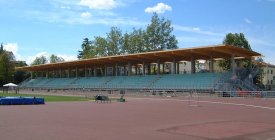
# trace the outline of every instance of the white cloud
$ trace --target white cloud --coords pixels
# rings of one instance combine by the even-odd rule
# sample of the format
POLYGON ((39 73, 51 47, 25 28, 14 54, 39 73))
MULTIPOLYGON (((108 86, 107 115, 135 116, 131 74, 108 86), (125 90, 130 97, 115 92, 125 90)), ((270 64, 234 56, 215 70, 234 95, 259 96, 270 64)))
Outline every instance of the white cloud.
POLYGON ((8 44, 3 44, 4 48, 4 50, 12 52, 15 54, 17 54, 18 48, 18 44, 16 43, 6 43, 8 44))
POLYGON ((200 28, 196 27, 194 27, 193 30, 196 31, 200 31, 200 28))
POLYGON ((101 9, 107 9, 108 5, 114 5, 108 7, 114 7, 112 8, 119 7, 128 6, 128 4, 132 3, 136 0, 70 0, 72 1, 64 0, 49 0, 54 7, 47 10, 28 10, 23 12, 24 16, 26 17, 44 22, 51 23, 74 24, 74 25, 79 24, 85 24, 90 25, 95 24, 111 26, 116 26, 120 25, 127 26, 134 26, 141 27, 149 23, 147 22, 143 22, 134 17, 125 17, 118 14, 111 10, 96 10, 96 8, 101 9), (94 8, 95 10, 86 9, 90 7, 90 8, 94 8))
POLYGON ((159 3, 155 6, 151 7, 147 7, 145 10, 146 13, 154 13, 154 12, 159 14, 164 13, 167 11, 172 11, 172 7, 166 4, 162 3, 159 3))
POLYGON ((31 17, 44 22, 55 23, 77 24, 88 24, 86 25, 95 24, 100 24, 110 26, 116 26, 120 25, 131 26, 135 26, 140 27, 144 26, 148 24, 148 22, 142 22, 132 17, 121 17, 116 15, 109 12, 99 11, 101 12, 96 11, 95 10, 93 14, 91 14, 89 18, 85 18, 81 17, 81 13, 82 15, 83 13, 67 11, 64 11, 58 14, 55 13, 57 12, 44 12, 32 11, 27 13, 27 16, 31 17))
POLYGON ((207 31, 200 29, 202 28, 197 27, 193 27, 178 25, 173 25, 174 29, 178 31, 189 32, 201 34, 205 35, 218 36, 225 36, 225 34, 223 33, 218 33, 211 31, 207 31))
POLYGON ((81 15, 82 18, 87 18, 91 17, 91 14, 88 12, 85 12, 81 13, 81 15))
POLYGON ((3 44, 4 48, 4 50, 12 52, 14 55, 16 60, 21 60, 22 58, 23 57, 19 54, 18 53, 19 47, 17 43, 5 43, 7 44, 3 44))
POLYGON ((59 54, 58 54, 55 56, 61 57, 66 61, 70 61, 77 60, 77 56, 75 55, 59 54))
POLYGON ((143 26, 147 24, 146 22, 142 22, 138 21, 135 19, 124 17, 107 17, 103 18, 96 18, 80 19, 74 18, 63 21, 70 24, 98 24, 110 26, 119 26, 123 25, 128 26, 143 26))
POLYGON ((223 39, 222 37, 214 36, 197 35, 185 35, 183 36, 177 36, 177 38, 179 42, 179 46, 185 48, 185 47, 196 46, 201 46, 212 45, 221 44, 223 39))
POLYGON ((69 6, 62 6, 59 8, 64 9, 71 9, 71 7, 69 6))
MULTIPOLYGON (((47 59, 48 61, 49 59, 51 54, 47 52, 43 51, 44 52, 40 52, 32 56, 28 56, 28 57, 24 59, 29 66, 35 59, 37 57, 45 56, 47 59)), ((77 56, 75 55, 59 54, 55 54, 56 56, 64 58, 65 61, 70 61, 77 60, 77 56)))
POLYGON ((253 22, 247 18, 246 18, 244 19, 246 23, 251 24, 253 22))
POLYGON ((84 6, 86 6, 90 8, 90 9, 103 10, 110 10, 117 7, 118 3, 114 0, 81 0, 79 3, 79 5, 84 6))
POLYGON ((48 57, 49 55, 49 53, 45 52, 40 52, 35 55, 31 56, 27 56, 27 58, 25 58, 26 63, 29 65, 34 61, 36 57, 40 57, 43 56, 48 57))

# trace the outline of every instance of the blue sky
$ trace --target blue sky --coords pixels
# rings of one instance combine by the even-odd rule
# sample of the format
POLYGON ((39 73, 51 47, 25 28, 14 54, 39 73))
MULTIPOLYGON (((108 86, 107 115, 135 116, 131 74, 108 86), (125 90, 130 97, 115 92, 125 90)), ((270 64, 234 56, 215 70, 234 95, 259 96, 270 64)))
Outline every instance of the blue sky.
POLYGON ((275 64, 275 4, 275 0, 161 0, 163 1, 155 0, 0 0, 0 42, 4 43, 6 49, 14 52, 17 60, 24 60, 29 63, 37 56, 55 54, 68 60, 72 60, 76 59, 77 53, 80 48, 83 38, 87 37, 91 39, 95 36, 105 36, 112 26, 118 27, 124 32, 131 32, 133 27, 137 28, 144 27, 149 23, 153 12, 157 12, 162 17, 171 20, 174 28, 174 33, 178 39, 180 48, 221 44, 226 34, 230 32, 235 33, 244 33, 249 41, 253 50, 262 53, 266 62, 275 64))

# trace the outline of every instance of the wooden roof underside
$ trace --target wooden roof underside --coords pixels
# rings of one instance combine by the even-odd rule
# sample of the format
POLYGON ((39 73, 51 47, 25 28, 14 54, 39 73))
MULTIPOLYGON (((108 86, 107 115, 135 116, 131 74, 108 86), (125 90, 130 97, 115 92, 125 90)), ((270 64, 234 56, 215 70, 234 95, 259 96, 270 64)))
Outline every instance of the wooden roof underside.
POLYGON ((34 71, 44 71, 62 69, 75 69, 76 67, 81 68, 85 67, 90 68, 108 66, 115 66, 116 64, 121 65, 126 65, 129 61, 133 65, 145 63, 154 63, 158 62, 164 63, 162 62, 185 61, 191 61, 191 59, 201 59, 208 60, 212 57, 213 59, 222 58, 231 58, 232 54, 236 57, 240 57, 249 58, 255 56, 259 56, 262 55, 256 52, 241 48, 232 46, 222 45, 216 45, 214 46, 209 46, 189 48, 170 50, 141 53, 125 55, 121 55, 104 57, 93 58, 66 62, 37 65, 33 66, 21 67, 16 68, 17 70, 34 71))

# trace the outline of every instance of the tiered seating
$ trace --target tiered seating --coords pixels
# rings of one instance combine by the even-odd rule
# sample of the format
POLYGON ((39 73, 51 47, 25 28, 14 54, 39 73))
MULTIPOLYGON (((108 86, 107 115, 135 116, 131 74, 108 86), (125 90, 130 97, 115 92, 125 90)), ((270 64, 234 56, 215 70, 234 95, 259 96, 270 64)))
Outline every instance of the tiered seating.
POLYGON ((156 81, 152 87, 154 89, 172 90, 183 89, 208 89, 212 88, 215 81, 216 80, 219 78, 220 74, 214 73, 197 73, 195 74, 174 75, 166 75, 162 76, 159 80, 156 81))
POLYGON ((31 80, 27 82, 20 86, 23 87, 29 87, 33 88, 38 87, 42 87, 46 85, 47 85, 48 82, 52 80, 53 79, 42 78, 39 78, 35 79, 31 79, 31 80))
POLYGON ((66 88, 70 87, 73 82, 74 80, 75 82, 75 78, 53 78, 45 85, 44 86, 44 87, 51 88, 66 88))
POLYGON ((116 77, 107 83, 106 84, 105 88, 118 89, 143 89, 148 88, 153 81, 158 77, 154 75, 147 75, 145 76, 122 76, 116 77))
POLYGON ((71 83, 75 80, 72 78, 38 78, 36 79, 32 79, 29 81, 21 85, 21 87, 40 88, 65 88, 71 85, 71 83))
POLYGON ((38 82, 39 82, 39 79, 29 79, 31 80, 22 82, 20 86, 23 87, 29 87, 38 82))
POLYGON ((33 79, 29 81, 22 84, 21 87, 40 88, 46 88, 67 89, 74 88, 97 89, 139 89, 162 90, 186 90, 197 89, 201 90, 208 89, 213 89, 214 84, 221 75, 217 73, 198 73, 194 74, 172 75, 157 75, 135 76, 124 76, 102 77, 90 77, 84 78, 86 77, 78 78, 43 78, 33 79))
POLYGON ((103 87, 106 83, 112 79, 114 78, 112 77, 89 77, 85 78, 79 78, 75 81, 74 82, 73 84, 72 82, 72 86, 75 88, 103 88, 103 87))

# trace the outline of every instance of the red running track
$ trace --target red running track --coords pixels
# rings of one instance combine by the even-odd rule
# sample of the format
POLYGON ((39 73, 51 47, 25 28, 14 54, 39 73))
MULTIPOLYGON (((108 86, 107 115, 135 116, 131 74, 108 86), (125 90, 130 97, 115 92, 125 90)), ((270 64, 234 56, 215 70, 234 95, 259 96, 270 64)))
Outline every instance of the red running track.
POLYGON ((238 140, 244 140, 248 139, 259 140, 275 140, 275 107, 273 110, 274 100, 248 99, 218 99, 203 99, 203 101, 198 103, 194 102, 189 103, 180 98, 167 98, 163 99, 157 98, 125 98, 129 101, 125 103, 113 102, 109 104, 104 104, 91 102, 70 102, 48 103, 44 105, 28 105, 6 106, 0 106, 0 139, 3 140, 111 140, 191 140, 227 139, 238 140), (254 101, 257 106, 268 106, 268 108, 254 107, 240 104, 253 103, 254 101), (230 103, 231 100, 233 104, 223 104, 223 102, 230 103))

